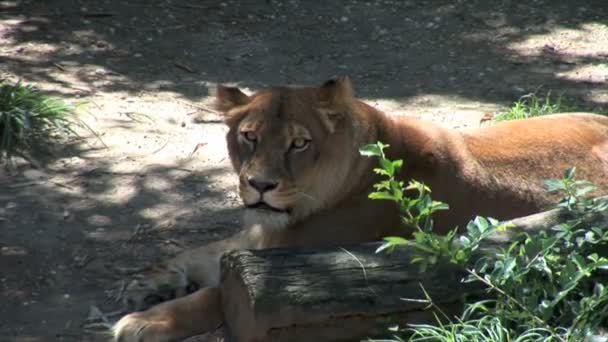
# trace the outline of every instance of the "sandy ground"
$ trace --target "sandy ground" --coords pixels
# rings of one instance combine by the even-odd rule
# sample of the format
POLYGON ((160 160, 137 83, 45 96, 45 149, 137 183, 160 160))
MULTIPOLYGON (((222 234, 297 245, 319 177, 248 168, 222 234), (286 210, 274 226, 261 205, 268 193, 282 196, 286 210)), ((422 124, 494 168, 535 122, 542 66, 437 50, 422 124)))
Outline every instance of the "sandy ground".
MULTIPOLYGON (((250 91, 269 85, 288 83, 319 83, 336 74, 351 75, 358 95, 393 115, 411 115, 457 128, 478 126, 481 117, 497 110, 527 93, 551 91, 584 108, 608 107, 608 2, 603 0, 580 2, 565 0, 527 1, 337 1, 240 1, 170 0, 134 1, 34 0, 30 1, 0 1, 0 78, 24 80, 79 105, 80 117, 98 134, 53 147, 54 153, 42 156, 42 170, 21 162, 15 174, 0 173, 0 341, 107 341, 104 319, 96 311, 111 312, 121 309, 109 291, 143 267, 186 248, 229 235, 239 226, 239 203, 224 144, 225 129, 219 115, 210 110, 210 95, 216 83, 234 83, 250 91)), ((208 336, 203 340, 214 341, 217 336, 208 336)))

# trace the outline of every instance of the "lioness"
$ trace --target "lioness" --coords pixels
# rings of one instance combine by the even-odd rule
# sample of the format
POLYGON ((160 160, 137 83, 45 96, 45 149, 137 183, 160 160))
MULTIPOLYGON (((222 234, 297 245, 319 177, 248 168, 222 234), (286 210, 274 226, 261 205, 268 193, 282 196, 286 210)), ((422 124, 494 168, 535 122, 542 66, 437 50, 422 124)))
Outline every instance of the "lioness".
POLYGON ((502 123, 465 132, 446 129, 431 123, 405 117, 390 117, 354 98, 350 79, 343 77, 328 81, 319 87, 279 87, 262 90, 250 96, 236 88, 218 87, 217 100, 229 128, 226 138, 231 161, 239 177, 239 191, 245 207, 244 229, 233 237, 185 252, 130 283, 125 294, 127 303, 138 311, 165 300, 147 311, 135 312, 122 318, 113 329, 117 341, 174 341, 217 328, 223 321, 219 283, 219 259, 223 252, 233 249, 260 249, 274 247, 339 244, 376 240, 389 235, 408 235, 408 230, 401 226, 397 207, 389 201, 371 201, 367 197, 378 177, 372 172, 378 160, 361 156, 357 150, 361 146, 379 141, 389 144, 388 158, 405 160, 402 179, 415 178, 431 186, 434 198, 448 203, 451 209, 438 215, 435 221, 439 232, 464 224, 476 214, 505 219, 537 212, 555 201, 542 187, 542 179, 560 177, 569 166, 576 166, 580 177, 591 181, 604 190, 608 184, 608 118, 591 114, 563 114, 502 123))

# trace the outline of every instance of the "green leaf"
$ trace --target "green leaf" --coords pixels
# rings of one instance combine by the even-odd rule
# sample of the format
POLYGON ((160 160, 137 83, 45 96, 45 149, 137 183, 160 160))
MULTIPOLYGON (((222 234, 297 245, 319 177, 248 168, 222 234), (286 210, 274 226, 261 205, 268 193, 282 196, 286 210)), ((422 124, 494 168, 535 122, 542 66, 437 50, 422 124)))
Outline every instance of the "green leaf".
POLYGON ((599 260, 599 255, 596 253, 592 253, 592 254, 587 256, 588 259, 595 263, 597 263, 599 260))
POLYGON ((555 179, 548 179, 543 181, 546 187, 548 192, 552 192, 560 190, 566 190, 565 185, 563 181, 555 179))
POLYGON ((376 200, 393 200, 393 202, 396 198, 391 194, 385 191, 381 191, 379 192, 374 192, 370 193, 368 197, 371 199, 376 200))
POLYGON ((380 159, 380 163, 383 169, 387 171, 388 176, 394 176, 395 170, 392 162, 386 159, 380 159))
POLYGON ((406 245, 410 242, 408 240, 401 237, 397 237, 393 236, 394 237, 385 237, 384 240, 394 245, 406 245))
POLYGON ((575 254, 574 256, 573 254, 572 260, 577 266, 579 269, 580 270, 585 270, 587 265, 584 259, 579 254, 575 254))
POLYGON ((387 242, 384 243, 376 249, 375 253, 379 253, 386 250, 390 253, 394 247, 394 246, 387 242))
POLYGON ((377 183, 372 186, 377 190, 390 190, 391 183, 389 180, 385 180, 377 183))
POLYGON ((389 252, 393 250, 396 246, 405 245, 409 244, 409 241, 403 238, 399 237, 385 237, 384 239, 385 243, 384 243, 376 249, 375 253, 378 253, 388 249, 389 252))
POLYGON ((433 209, 433 211, 444 210, 449 210, 449 205, 446 203, 438 201, 433 201, 431 205, 433 209))
POLYGON ((377 174, 390 177, 390 176, 387 171, 381 168, 374 168, 373 171, 377 174))
POLYGON ((359 149, 359 153, 363 156, 374 156, 378 157, 382 156, 382 149, 376 144, 369 144, 364 146, 359 149))
POLYGON ((594 186, 586 186, 588 187, 581 188, 576 190, 575 194, 577 195, 575 196, 582 196, 588 193, 596 190, 597 188, 594 186))
POLYGON ((501 224, 496 227, 496 230, 500 232, 504 232, 511 228, 515 227, 515 223, 514 225, 512 222, 506 222, 501 224))
POLYGON ((395 173, 398 173, 401 169, 403 165, 403 160, 396 160, 392 162, 395 173))
POLYGON ((469 257, 465 251, 463 250, 458 250, 454 258, 455 258, 455 261, 459 264, 461 264, 467 261, 469 257))
POLYGON ((485 231, 490 227, 489 224, 488 220, 481 216, 477 216, 474 220, 476 226, 479 228, 480 232, 484 232, 485 231))
POLYGON ((576 171, 576 167, 570 167, 565 171, 564 176, 565 179, 573 179, 575 175, 576 171))

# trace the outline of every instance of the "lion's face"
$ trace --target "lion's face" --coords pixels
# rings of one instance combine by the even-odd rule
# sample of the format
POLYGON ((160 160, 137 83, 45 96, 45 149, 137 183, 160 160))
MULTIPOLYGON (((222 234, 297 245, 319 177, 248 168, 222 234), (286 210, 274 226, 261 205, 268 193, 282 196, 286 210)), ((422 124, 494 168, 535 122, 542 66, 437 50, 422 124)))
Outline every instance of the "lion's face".
POLYGON ((239 177, 239 194, 246 208, 245 224, 260 224, 265 228, 282 228, 326 207, 336 199, 357 149, 350 141, 345 118, 330 107, 322 88, 283 88, 265 89, 249 97, 235 88, 218 88, 218 101, 227 111, 227 123, 230 129, 227 135, 228 150, 234 167, 239 177))

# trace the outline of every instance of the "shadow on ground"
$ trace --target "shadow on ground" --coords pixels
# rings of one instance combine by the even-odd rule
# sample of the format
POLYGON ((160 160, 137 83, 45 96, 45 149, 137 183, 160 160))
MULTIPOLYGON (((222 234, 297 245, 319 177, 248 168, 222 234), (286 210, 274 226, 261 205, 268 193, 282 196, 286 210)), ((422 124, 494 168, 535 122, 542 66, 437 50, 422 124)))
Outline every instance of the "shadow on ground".
MULTIPOLYGON (((93 305, 105 311, 116 309, 119 305, 111 301, 109 289, 118 289, 120 281, 133 275, 144 267, 190 247, 228 236, 238 225, 237 197, 223 186, 217 184, 217 177, 230 171, 222 167, 194 168, 186 161, 172 165, 148 165, 143 169, 120 172, 114 171, 112 160, 90 162, 85 160, 80 164, 71 164, 56 170, 24 169, 20 176, 0 177, 0 299, 0 333, 11 340, 45 341, 56 340, 105 340, 106 328, 99 325, 88 326, 87 316, 93 305)), ((74 151, 72 146, 69 153, 84 154, 88 151, 74 151)), ((98 318, 93 323, 101 323, 98 318)))
MULTIPOLYGON (((546 89, 558 89, 578 101, 592 106, 603 105, 589 96, 606 84, 604 79, 571 79, 559 75, 590 65, 605 63, 608 51, 586 51, 562 44, 558 36, 566 34, 583 36, 591 30, 604 29, 608 20, 608 5, 602 0, 588 1, 583 5, 569 0, 503 1, 499 3, 481 0, 465 1, 349 1, 345 2, 297 1, 182 1, 158 0, 146 2, 55 0, 51 1, 18 1, 12 6, 5 6, 2 16, 5 20, 0 34, 7 43, 4 49, 5 66, 13 73, 57 85, 57 91, 63 88, 86 92, 158 89, 176 92, 189 99, 199 99, 208 94, 207 85, 217 82, 238 82, 244 86, 253 88, 286 82, 315 83, 334 74, 350 74, 356 79, 361 96, 403 100, 419 94, 443 94, 496 102, 509 101, 540 86, 546 89), (533 51, 524 51, 517 47, 532 39, 546 40, 533 51), (28 43, 42 43, 47 47, 32 57, 28 52, 28 43), (73 74, 81 83, 80 87, 65 81, 65 74, 73 74)), ((584 39, 607 39, 590 35, 584 39)))

